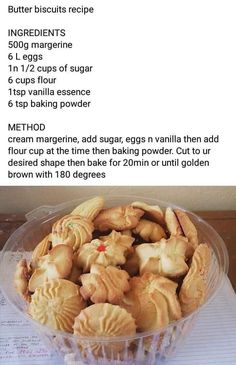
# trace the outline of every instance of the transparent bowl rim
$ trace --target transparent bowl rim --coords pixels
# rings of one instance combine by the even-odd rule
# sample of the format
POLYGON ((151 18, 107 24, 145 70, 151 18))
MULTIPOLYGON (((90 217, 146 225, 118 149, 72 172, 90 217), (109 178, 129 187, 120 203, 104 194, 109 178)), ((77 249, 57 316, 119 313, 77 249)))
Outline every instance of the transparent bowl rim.
MULTIPOLYGON (((88 343, 93 342, 111 343, 118 342, 131 341, 137 339, 153 336, 157 336, 169 329, 192 319, 215 297, 222 285, 225 275, 227 275, 229 266, 229 256, 224 241, 211 225, 210 225, 203 219, 194 213, 170 202, 138 195, 120 195, 106 194, 105 201, 110 199, 119 200, 143 201, 155 205, 159 205, 162 207, 170 207, 181 210, 195 217, 196 220, 203 225, 216 236, 221 246, 223 254, 222 267, 217 286, 204 303, 191 313, 177 320, 170 322, 167 326, 154 330, 142 332, 139 332, 133 335, 108 337, 104 336, 80 336, 70 333, 53 329, 41 324, 32 318, 26 313, 20 310, 10 298, 0 283, 0 287, 4 295, 12 306, 16 309, 18 313, 35 326, 36 326, 39 332, 43 332, 56 337, 61 336, 78 341, 83 341, 88 343)), ((25 215, 28 220, 16 230, 13 233, 6 242, 2 250, 0 257, 0 273, 1 273, 2 263, 4 257, 4 253, 7 251, 12 239, 20 233, 23 233, 38 222, 47 218, 47 220, 52 219, 55 215, 55 213, 59 213, 65 209, 82 202, 95 197, 95 195, 89 195, 79 199, 75 199, 51 206, 41 206, 30 212, 25 215), (45 208, 48 209, 48 213, 45 213, 40 216, 37 216, 41 210, 45 212, 45 208), (34 212, 36 213, 36 217, 34 217, 34 212)), ((0 278, 4 276, 0 275, 0 278)))

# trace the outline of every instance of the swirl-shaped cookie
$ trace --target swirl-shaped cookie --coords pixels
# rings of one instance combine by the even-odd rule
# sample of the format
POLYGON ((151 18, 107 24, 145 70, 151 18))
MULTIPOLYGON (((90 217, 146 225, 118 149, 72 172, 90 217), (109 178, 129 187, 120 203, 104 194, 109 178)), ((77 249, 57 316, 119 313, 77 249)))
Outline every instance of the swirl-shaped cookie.
POLYGON ((115 266, 124 264, 126 259, 125 254, 127 250, 131 246, 134 239, 132 237, 121 235, 116 236, 115 234, 112 235, 117 237, 116 241, 110 236, 104 236, 99 239, 95 239, 90 242, 83 245, 78 252, 78 256, 77 261, 78 267, 83 269, 83 272, 89 272, 92 264, 99 264, 105 267, 110 265, 115 266))
POLYGON ((173 278, 183 275, 188 271, 188 266, 185 261, 185 254, 187 247, 187 241, 185 238, 177 237, 172 237, 168 240, 162 239, 158 242, 150 244, 147 243, 136 246, 136 252, 139 258, 140 268, 139 270, 141 275, 146 272, 150 272, 173 278))
POLYGON ((130 279, 130 284, 131 290, 125 294, 124 298, 120 304, 124 308, 131 313, 136 322, 139 331, 146 331, 158 329, 167 326, 170 321, 181 318, 181 310, 176 293, 177 284, 169 279, 150 273, 146 273, 140 277, 134 277, 130 279))
MULTIPOLYGON (((99 304, 94 304, 81 311, 79 315, 75 318, 74 329, 74 334, 78 336, 98 336, 109 337, 134 335, 136 331, 135 319, 124 309, 117 305, 113 305, 109 303, 97 303, 99 304)), ((124 349, 125 341, 111 342, 104 344, 98 341, 94 342, 86 342, 79 340, 79 344, 81 345, 82 349, 86 351, 86 349, 91 350, 95 356, 98 356, 105 352, 107 356, 116 358, 117 354, 124 349)))
POLYGON ((44 283, 43 285, 37 288, 31 298, 31 302, 29 306, 29 315, 35 320, 53 329, 69 332, 73 332, 73 326, 75 318, 85 306, 85 303, 79 292, 79 287, 70 281, 62 279, 55 279, 44 283))
POLYGON ((206 279, 209 268, 210 260, 210 251, 209 247, 205 244, 200 244, 196 249, 192 258, 192 262, 188 273, 184 279, 180 290, 179 297, 182 311, 185 316, 190 313, 200 306, 204 302, 206 291, 206 279))
POLYGON ((102 209, 104 206, 104 199, 102 196, 98 196, 84 202, 75 208, 71 213, 73 215, 77 215, 85 217, 92 221, 93 221, 102 209))
POLYGON ((95 228, 102 232, 105 232, 112 229, 112 230, 121 231, 135 228, 144 212, 140 209, 133 208, 131 205, 126 205, 124 206, 119 206, 106 209, 102 210, 94 220, 94 224, 95 228))
POLYGON ((68 245, 72 247, 74 251, 78 250, 83 244, 92 241, 92 233, 94 229, 93 225, 90 219, 81 216, 75 215, 66 215, 53 224, 52 231, 52 243, 53 247, 59 244, 64 244, 68 245))
POLYGON ((145 219, 141 219, 136 227, 136 228, 133 229, 133 233, 138 234, 142 237, 142 239, 146 241, 147 242, 156 242, 160 240, 162 239, 160 238, 166 238, 166 235, 164 230, 159 224, 145 219))
POLYGON ((129 277, 128 273, 125 271, 112 266, 107 266, 106 268, 97 264, 91 266, 90 273, 81 275, 80 278, 82 285, 80 292, 84 299, 86 300, 90 299, 93 303, 103 303, 108 302, 114 304, 118 304, 123 297, 125 292, 129 291, 129 282, 128 284, 129 277))

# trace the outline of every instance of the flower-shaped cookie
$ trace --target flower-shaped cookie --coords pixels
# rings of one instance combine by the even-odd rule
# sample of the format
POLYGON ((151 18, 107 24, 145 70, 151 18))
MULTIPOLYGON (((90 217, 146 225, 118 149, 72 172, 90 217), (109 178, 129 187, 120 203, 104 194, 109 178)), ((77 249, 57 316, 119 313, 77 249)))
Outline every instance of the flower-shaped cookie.
POLYGON ((162 238, 160 242, 149 244, 148 243, 139 245, 136 247, 136 251, 139 258, 140 266, 140 275, 146 272, 150 272, 173 278, 183 275, 188 271, 188 266, 185 261, 185 254, 187 247, 187 241, 185 238, 177 237, 173 237, 167 240, 163 239, 162 238))
POLYGON ((100 239, 95 239, 90 242, 83 245, 78 252, 78 256, 77 261, 78 267, 82 268, 84 272, 89 272, 92 264, 99 264, 105 267, 110 265, 115 266, 124 264, 126 259, 125 255, 127 251, 132 245, 134 238, 120 234, 120 233, 114 231, 109 235, 100 237, 100 239))
POLYGON ((152 206, 149 205, 143 202, 136 201, 131 204, 132 207, 140 209, 144 211, 146 217, 162 225, 162 226, 166 226, 165 225, 164 215, 161 209, 158 205, 152 206))
POLYGON ((92 237, 92 233, 94 229, 93 225, 90 219, 81 216, 75 215, 68 215, 63 217, 53 224, 52 231, 52 243, 53 247, 59 244, 64 244, 68 245, 72 247, 74 251, 78 250, 83 244, 91 241, 92 237))
POLYGON ((146 331, 158 329, 167 326, 170 321, 181 318, 181 310, 176 293, 177 284, 170 280, 161 276, 150 273, 146 273, 140 277, 134 277, 130 279, 130 285, 131 289, 125 296, 120 305, 133 315, 132 316, 135 320, 139 331, 146 331))
POLYGON ((180 290, 179 297, 182 311, 184 315, 189 314, 197 308, 204 302, 206 290, 206 279, 209 268, 210 260, 210 251, 209 247, 205 244, 200 244, 196 249, 192 258, 192 262, 188 273, 184 279, 180 290))
POLYGON ((119 206, 106 209, 102 210, 94 220, 94 224, 95 228, 102 232, 105 232, 111 229, 118 231, 122 231, 124 230, 131 229, 137 226, 139 220, 144 213, 141 209, 136 209, 129 205, 124 206, 119 206))
POLYGON ((112 242, 129 250, 131 246, 135 239, 131 236, 133 235, 127 235, 122 232, 116 232, 114 229, 109 235, 105 236, 100 236, 99 239, 104 242, 112 242))
POLYGON ((29 281, 29 291, 34 292, 37 287, 41 285, 46 281, 51 280, 49 279, 63 278, 67 277, 70 273, 72 268, 73 252, 71 247, 63 244, 62 245, 58 245, 51 250, 47 255, 43 256, 38 260, 37 267, 34 271, 29 281))
POLYGON ((80 279, 83 286, 80 288, 80 292, 84 299, 86 300, 90 299, 93 303, 101 303, 108 302, 114 304, 118 304, 123 297, 125 292, 129 291, 129 282, 128 284, 129 277, 128 273, 125 271, 112 266, 107 266, 106 268, 97 264, 91 266, 90 273, 85 274, 81 275, 80 279))
POLYGON ((43 256, 47 254, 49 252, 51 245, 51 234, 48 234, 43 240, 38 243, 33 252, 30 265, 34 269, 37 267, 38 259, 43 256))
POLYGON ((93 221, 102 209, 104 206, 104 199, 102 196, 98 196, 96 197, 91 199, 84 202, 75 208, 71 213, 73 215, 77 215, 85 217, 92 221, 93 221))
POLYGON ((28 287, 28 283, 30 276, 29 270, 27 265, 27 261, 25 259, 21 259, 17 264, 16 269, 14 276, 14 285, 16 290, 24 299, 28 301, 30 298, 28 287))
POLYGON ((55 279, 44 283, 43 285, 37 288, 31 298, 31 302, 29 306, 29 313, 33 319, 53 329, 69 332, 73 332, 73 326, 75 318, 85 306, 85 303, 79 292, 79 287, 70 281, 62 279, 55 279))
POLYGON ((166 238, 166 235, 164 230, 159 224, 145 219, 141 219, 136 227, 136 228, 133 229, 133 233, 138 234, 146 241, 149 242, 156 242, 158 241, 162 239, 160 238, 166 238))
MULTIPOLYGON (((109 337, 134 335, 136 331, 135 319, 124 309, 119 306, 108 303, 97 303, 99 304, 94 304, 82 310, 79 315, 75 318, 74 329, 74 334, 80 336, 96 336, 109 337)), ((84 351, 91 350, 94 356, 99 356, 105 353, 108 357, 116 358, 117 354, 124 349, 125 342, 121 341, 115 342, 110 342, 107 344, 98 341, 92 342, 86 342, 79 340, 78 342, 84 351)))

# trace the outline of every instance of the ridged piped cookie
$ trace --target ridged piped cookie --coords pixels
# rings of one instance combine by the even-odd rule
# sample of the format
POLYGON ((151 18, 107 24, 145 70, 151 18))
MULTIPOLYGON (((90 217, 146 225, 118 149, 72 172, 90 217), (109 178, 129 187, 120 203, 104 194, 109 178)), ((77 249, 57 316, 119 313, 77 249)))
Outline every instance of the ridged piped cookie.
MULTIPOLYGON (((136 326, 134 318, 122 307, 108 303, 100 303, 98 304, 94 304, 81 311, 79 315, 75 318, 74 329, 74 334, 78 336, 99 336, 111 338, 118 336, 125 336, 134 335, 136 331, 136 326)), ((107 344, 98 341, 92 342, 85 342, 79 339, 78 342, 84 351, 88 350, 92 350, 92 352, 95 356, 99 356, 105 352, 107 356, 115 358, 117 354, 125 348, 125 342, 121 341, 115 342, 110 342, 107 344)))
POLYGON ((125 295, 120 305, 133 315, 139 331, 147 331, 161 328, 167 326, 170 321, 181 318, 181 308, 176 294, 177 284, 170 280, 161 276, 150 273, 146 273, 140 277, 134 277, 130 279, 131 290, 125 295))
POLYGON ((119 231, 128 230, 136 227, 141 217, 144 213, 142 210, 135 208, 130 205, 123 206, 119 206, 106 209, 102 210, 96 218, 95 217, 94 224, 95 228, 102 232, 106 232, 108 230, 114 230, 119 231))
POLYGON ((93 221, 103 208, 104 206, 104 198, 101 196, 97 196, 82 203, 74 209, 71 213, 73 215, 79 215, 87 218, 92 221, 93 221))
POLYGON ((65 244, 73 248, 74 251, 78 250, 83 244, 92 241, 92 235, 94 228, 92 221, 88 218, 76 215, 66 215, 53 224, 52 231, 52 245, 53 247, 59 244, 65 244))
POLYGON ((102 266, 97 264, 93 264, 90 269, 90 273, 84 274, 80 276, 80 278, 82 285, 80 289, 80 292, 84 299, 86 300, 90 299, 93 303, 102 303, 108 302, 114 304, 118 304, 123 297, 125 292, 127 292, 130 288, 128 280, 129 280, 129 276, 127 272, 112 266, 107 266, 106 268, 102 266))
POLYGON ((180 290, 179 297, 182 310, 183 314, 186 315, 190 313, 199 307, 204 302, 206 293, 206 280, 209 268, 210 262, 210 251, 209 247, 205 244, 200 244, 196 249, 192 258, 192 262, 188 273, 184 279, 180 290))
POLYGON ((37 288, 31 298, 31 302, 29 306, 29 315, 35 320, 53 329, 69 332, 73 332, 73 326, 75 318, 85 306, 85 302, 80 294, 78 286, 68 280, 60 279, 55 279, 44 283, 43 285, 37 288))

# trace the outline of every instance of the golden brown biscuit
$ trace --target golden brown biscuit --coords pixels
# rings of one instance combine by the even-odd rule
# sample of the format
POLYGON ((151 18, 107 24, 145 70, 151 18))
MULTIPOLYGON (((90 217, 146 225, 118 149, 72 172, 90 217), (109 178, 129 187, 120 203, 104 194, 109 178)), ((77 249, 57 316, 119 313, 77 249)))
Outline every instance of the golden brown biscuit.
POLYGON ((53 329, 69 332, 73 332, 73 326, 75 318, 85 306, 85 303, 79 292, 79 287, 70 281, 62 279, 55 279, 46 282, 41 286, 36 289, 29 306, 29 313, 33 319, 53 329))
POLYGON ((145 219, 141 219, 136 227, 136 228, 133 229, 133 233, 138 234, 146 241, 149 242, 156 242, 158 241, 162 238, 166 238, 166 235, 164 230, 159 224, 145 219))
POLYGON ((66 215, 53 224, 52 231, 52 246, 54 247, 59 244, 64 244, 68 245, 73 248, 74 251, 78 250, 83 244, 92 241, 92 233, 94 229, 93 224, 90 219, 83 217, 75 215, 66 215))
POLYGON ((106 268, 102 266, 97 264, 93 264, 90 269, 90 273, 81 275, 80 279, 82 284, 80 291, 82 297, 86 300, 90 299, 93 303, 97 303, 108 302, 114 304, 118 304, 123 297, 125 292, 129 291, 129 276, 127 272, 112 266, 107 266, 106 268))
POLYGON ((138 275, 139 271, 139 258, 137 254, 135 249, 137 246, 138 245, 133 245, 127 253, 126 256, 126 262, 121 266, 123 270, 124 270, 128 272, 130 276, 133 276, 138 275))
POLYGON ((167 240, 162 239, 158 242, 150 244, 146 243, 136 246, 136 252, 139 258, 140 266, 140 275, 146 272, 150 272, 173 278, 186 274, 188 270, 188 266, 185 261, 185 254, 187 247, 187 241, 185 238, 177 237, 173 237, 167 240))
POLYGON ((102 209, 104 206, 104 198, 101 196, 97 196, 93 198, 84 202, 75 208, 71 213, 73 215, 77 215, 85 217, 92 221, 93 221, 102 209))
POLYGON ((75 283, 75 284, 79 284, 79 280, 80 276, 82 273, 82 269, 78 268, 77 263, 77 258, 78 254, 79 253, 75 252, 73 254, 72 264, 72 268, 70 273, 66 278, 66 279, 75 283))
POLYGON ((63 245, 58 245, 51 250, 48 254, 38 259, 37 267, 34 271, 29 281, 29 291, 34 292, 37 287, 41 285, 46 281, 51 280, 49 279, 66 278, 70 273, 72 268, 73 252, 72 248, 69 246, 62 244, 63 245))
POLYGON ((165 212, 165 219, 168 231, 169 231, 172 236, 182 236, 184 235, 181 227, 175 213, 174 212, 172 208, 168 207, 165 212))
POLYGON ((136 201, 131 204, 132 207, 140 209, 144 211, 147 218, 149 218, 155 222, 156 222, 162 225, 162 226, 166 226, 165 225, 164 215, 162 210, 158 205, 152 206, 149 205, 143 202, 140 202, 136 201))
POLYGON ((132 230, 130 229, 126 229, 128 230, 124 230, 120 232, 122 235, 126 235, 132 237, 132 230))
POLYGON ((103 236, 99 239, 95 239, 88 243, 83 245, 78 252, 77 264, 79 268, 83 268, 83 272, 89 272, 92 264, 99 264, 105 267, 110 266, 108 265, 114 266, 121 265, 125 263, 125 255, 127 251, 131 246, 134 239, 131 237, 122 235, 119 233, 114 231, 108 236, 103 236))
POLYGON ((25 259, 21 259, 17 264, 16 269, 14 276, 14 285, 16 290, 24 299, 28 301, 30 300, 30 296, 28 288, 28 283, 30 276, 29 270, 27 265, 27 261, 25 259))
POLYGON ((131 236, 130 235, 126 235, 122 232, 116 232, 114 229, 109 235, 105 236, 100 236, 99 239, 104 242, 111 242, 115 243, 115 244, 123 247, 127 249, 125 250, 129 251, 130 248, 135 239, 131 236))
POLYGON ((131 289, 124 297, 120 305, 130 312, 135 320, 139 331, 146 331, 159 329, 168 325, 173 320, 181 319, 181 310, 176 293, 177 284, 169 279, 150 273, 146 273, 140 277, 134 277, 130 279, 130 285, 131 289))
POLYGON ((34 270, 37 266, 37 263, 39 258, 42 256, 46 255, 50 249, 51 245, 51 234, 49 234, 41 241, 38 244, 35 248, 32 255, 31 262, 31 266, 34 270))
MULTIPOLYGON (((75 318, 74 329, 74 334, 78 336, 97 336, 108 337, 127 336, 134 335, 136 331, 135 319, 124 309, 119 306, 108 303, 98 303, 90 306, 81 311, 79 315, 75 318)), ((112 357, 116 357, 118 353, 124 349, 125 343, 121 341, 115 342, 110 342, 107 344, 98 341, 94 342, 85 342, 79 339, 79 343, 84 351, 91 349, 94 356, 100 356, 105 352, 106 356, 112 357)))
POLYGON ((189 242, 192 246, 194 250, 196 249, 199 243, 198 240, 198 235, 197 230, 195 226, 190 219, 186 213, 187 212, 182 211, 178 209, 174 209, 174 211, 176 215, 181 227, 185 237, 187 237, 189 242))
POLYGON ((134 208, 128 204, 124 206, 119 206, 106 209, 102 210, 96 218, 95 217, 94 224, 95 228, 102 232, 105 232, 110 229, 118 231, 124 231, 122 230, 132 229, 137 226, 139 220, 144 213, 142 210, 134 208))
POLYGON ((200 306, 204 302, 205 298, 206 290, 206 279, 209 268, 210 262, 210 251, 209 247, 205 244, 200 244, 196 249, 192 258, 192 262, 188 273, 184 279, 183 283, 180 290, 179 297, 180 302, 182 311, 185 316, 190 313, 200 306))
MULTIPOLYGON (((182 229, 176 214, 172 209, 173 208, 168 207, 166 210, 165 214, 165 218, 167 226, 168 229, 171 235, 171 237, 185 237, 185 235, 182 229)), ((186 256, 187 258, 191 258, 194 252, 194 248, 190 241, 188 237, 186 237, 188 240, 188 244, 186 252, 186 256)))

